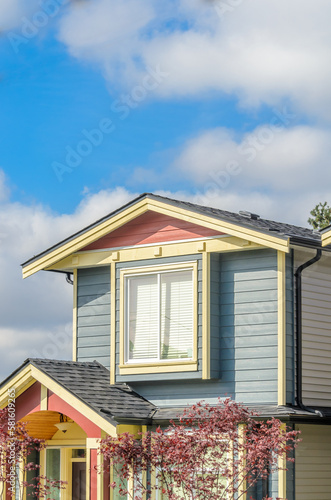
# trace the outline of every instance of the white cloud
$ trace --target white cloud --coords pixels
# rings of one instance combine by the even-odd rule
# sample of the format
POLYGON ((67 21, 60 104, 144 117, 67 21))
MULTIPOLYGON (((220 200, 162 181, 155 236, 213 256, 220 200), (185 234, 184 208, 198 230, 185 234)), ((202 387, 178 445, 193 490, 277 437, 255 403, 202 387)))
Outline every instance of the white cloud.
MULTIPOLYGON (((32 206, 3 200, 0 204, 0 319, 0 349, 2 353, 7 352, 6 362, 1 365, 0 380, 5 376, 27 357, 71 357, 70 339, 63 340, 63 335, 67 332, 72 319, 72 287, 66 283, 64 276, 56 273, 39 273, 23 281, 22 280, 20 264, 24 261, 121 206, 135 196, 123 189, 106 190, 86 196, 72 215, 52 213, 48 208, 41 205, 32 206)), ((3 174, 0 170, 0 180, 3 174)))
POLYGON ((73 3, 68 12, 61 21, 59 33, 59 39, 67 45, 70 53, 76 57, 86 58, 92 61, 101 63, 108 78, 112 80, 115 73, 123 79, 137 70, 135 58, 139 59, 139 51, 140 43, 139 38, 141 30, 153 19, 154 13, 151 0, 97 0, 93 2, 73 3))
MULTIPOLYGON (((28 357, 71 358, 72 287, 66 283, 64 276, 54 273, 42 272, 22 281, 20 263, 116 209, 138 195, 121 188, 105 190, 92 194, 86 189, 86 195, 73 214, 55 214, 43 205, 32 205, 17 203, 4 199, 0 204, 0 319, 0 350, 3 355, 3 362, 0 368, 0 379, 4 378, 28 357)), ((218 188, 204 192, 204 181, 208 176, 201 177, 197 161, 192 172, 200 182, 195 196, 184 190, 176 192, 158 191, 157 194, 233 211, 248 210, 276 220, 305 224, 310 209, 320 201, 331 200, 331 191, 327 191, 327 182, 321 181, 321 190, 317 190, 317 181, 312 182, 313 188, 311 192, 302 185, 298 188, 273 190, 272 182, 278 175, 273 176, 266 189, 245 188, 245 180, 241 180, 238 187, 231 183, 224 189, 218 188)), ((201 148, 197 153, 208 162, 206 168, 218 167, 221 161, 229 159, 236 146, 233 138, 223 130, 206 133, 206 137, 196 141, 201 148), (217 141, 220 137, 226 145, 226 155, 221 156, 217 141), (215 154, 220 159, 215 164, 211 161, 215 154)), ((324 136, 314 138, 306 149, 314 151, 319 143, 324 152, 324 136)), ((297 134, 297 141, 308 142, 308 131, 299 129, 292 132, 297 134)), ((184 158, 195 159, 189 153, 189 143, 179 160, 183 169, 185 164, 184 158)), ((280 175, 285 178, 286 172, 280 175)))
POLYGON ((194 179, 200 186, 204 183, 219 180, 219 184, 232 189, 247 189, 256 188, 271 189, 275 192, 286 192, 297 190, 308 192, 331 183, 330 157, 331 153, 331 131, 305 126, 295 126, 289 129, 279 128, 266 124, 258 127, 238 140, 232 132, 222 128, 218 128, 206 131, 186 142, 175 162, 174 168, 179 168, 187 175, 194 179))
POLYGON ((119 2, 115 0, 100 0, 71 8, 64 16, 61 22, 59 36, 73 55, 100 63, 106 76, 111 82, 115 73, 126 80, 127 85, 136 84, 146 66, 153 67, 159 66, 171 75, 155 91, 165 97, 177 95, 200 95, 207 91, 214 90, 236 95, 243 106, 254 106, 263 103, 274 105, 288 98, 298 110, 330 119, 331 100, 330 96, 331 70, 329 59, 331 39, 331 27, 329 21, 331 14, 331 3, 327 0, 316 0, 313 4, 307 0, 268 0, 252 0, 237 2, 237 6, 221 15, 217 7, 232 2, 204 0, 170 2, 168 7, 162 10, 157 0, 127 0, 119 2))
POLYGON ((35 12, 38 7, 37 0, 1 0, 0 5, 0 31, 14 29, 18 27, 22 24, 23 20, 22 17, 29 16, 35 12))

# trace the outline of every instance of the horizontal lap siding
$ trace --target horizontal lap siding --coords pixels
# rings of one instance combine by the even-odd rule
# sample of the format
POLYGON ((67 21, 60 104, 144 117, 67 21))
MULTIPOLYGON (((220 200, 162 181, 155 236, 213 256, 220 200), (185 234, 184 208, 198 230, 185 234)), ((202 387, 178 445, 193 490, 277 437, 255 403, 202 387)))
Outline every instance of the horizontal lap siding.
POLYGON ((108 266, 88 269, 79 269, 77 275, 77 361, 91 361, 96 360, 108 368, 110 367, 110 270, 108 266))
POLYGON ((149 376, 144 383, 132 384, 139 393, 161 407, 179 406, 195 403, 201 399, 214 404, 218 398, 231 397, 246 403, 265 404, 277 404, 277 255, 275 251, 262 250, 211 255, 210 297, 211 309, 211 377, 215 379, 209 381, 193 380, 182 381, 178 379, 175 384, 158 381, 151 383, 155 376, 149 376))
POLYGON ((331 426, 303 425, 299 425, 295 428, 301 430, 301 436, 302 441, 296 450, 295 471, 296 469, 296 500, 330 500, 331 496, 331 426))
POLYGON ((236 400, 246 403, 268 403, 272 404, 277 402, 277 313, 278 309, 277 296, 277 255, 275 251, 263 250, 257 251, 230 253, 221 255, 220 298, 221 319, 220 324, 221 346, 221 369, 222 373, 221 380, 227 379, 229 369, 234 375, 234 389, 236 400))
MULTIPOLYGON (((331 402, 331 285, 331 258, 323 256, 321 260, 302 272, 302 313, 303 330, 302 334, 303 352, 303 400, 305 404, 315 406, 330 406, 331 402)), ((296 259, 296 267, 311 258, 313 254, 299 253, 296 259)))

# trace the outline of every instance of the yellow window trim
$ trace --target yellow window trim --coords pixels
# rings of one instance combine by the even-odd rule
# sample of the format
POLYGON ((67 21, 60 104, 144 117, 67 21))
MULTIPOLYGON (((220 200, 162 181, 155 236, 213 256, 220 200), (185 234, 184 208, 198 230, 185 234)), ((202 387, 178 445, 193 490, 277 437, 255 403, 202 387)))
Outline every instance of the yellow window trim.
POLYGON ((179 263, 171 263, 162 265, 150 266, 144 266, 128 268, 124 268, 120 270, 120 358, 119 371, 120 375, 127 375, 151 373, 171 373, 185 371, 197 371, 198 341, 197 336, 198 314, 198 270, 197 261, 191 261, 179 263), (168 271, 174 271, 188 268, 193 270, 193 291, 194 299, 193 322, 194 329, 193 334, 193 355, 191 360, 173 360, 157 361, 138 363, 125 363, 125 356, 125 290, 124 281, 126 276, 131 275, 154 273, 168 271))
POLYGON ((120 375, 128 375, 151 374, 167 373, 188 372, 197 371, 198 367, 198 362, 192 362, 185 364, 185 362, 179 363, 176 362, 175 364, 163 366, 159 364, 153 364, 142 366, 136 366, 120 365, 119 369, 120 371, 120 375))
POLYGON ((145 198, 108 220, 103 222, 79 236, 44 255, 30 264, 23 267, 23 279, 43 269, 49 268, 56 263, 77 252, 83 248, 148 211, 149 210, 182 220, 224 233, 268 247, 287 252, 289 251, 289 238, 282 236, 269 235, 262 232, 231 223, 218 220, 210 216, 202 215, 187 209, 182 209, 173 205, 148 198, 145 198))

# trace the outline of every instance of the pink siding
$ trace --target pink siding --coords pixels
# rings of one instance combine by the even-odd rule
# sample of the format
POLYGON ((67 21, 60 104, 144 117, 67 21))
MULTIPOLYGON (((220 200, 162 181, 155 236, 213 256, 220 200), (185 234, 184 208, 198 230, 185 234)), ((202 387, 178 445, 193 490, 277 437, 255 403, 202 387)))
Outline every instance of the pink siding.
POLYGON ((62 413, 70 418, 76 422, 86 433, 88 438, 101 438, 101 432, 100 428, 77 410, 70 405, 65 401, 55 394, 48 390, 48 410, 57 412, 62 413))
POLYGON ((184 240, 202 237, 217 236, 224 234, 198 225, 160 214, 149 210, 148 212, 136 218, 122 227, 112 232, 93 243, 83 248, 82 251, 130 246, 145 244, 160 243, 164 242, 184 240))
POLYGON ((35 412, 40 411, 41 386, 39 382, 36 382, 19 396, 16 400, 16 421, 18 421, 27 415, 35 412))

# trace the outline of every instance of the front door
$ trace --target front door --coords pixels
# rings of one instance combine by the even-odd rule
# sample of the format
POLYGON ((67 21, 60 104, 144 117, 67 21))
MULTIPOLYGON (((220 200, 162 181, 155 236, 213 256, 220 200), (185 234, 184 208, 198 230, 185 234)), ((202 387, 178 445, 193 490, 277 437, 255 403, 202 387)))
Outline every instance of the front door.
POLYGON ((86 462, 72 462, 72 500, 86 500, 86 462))

